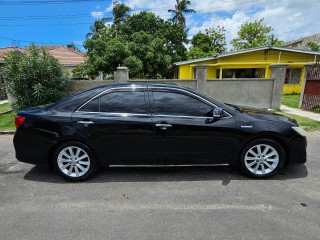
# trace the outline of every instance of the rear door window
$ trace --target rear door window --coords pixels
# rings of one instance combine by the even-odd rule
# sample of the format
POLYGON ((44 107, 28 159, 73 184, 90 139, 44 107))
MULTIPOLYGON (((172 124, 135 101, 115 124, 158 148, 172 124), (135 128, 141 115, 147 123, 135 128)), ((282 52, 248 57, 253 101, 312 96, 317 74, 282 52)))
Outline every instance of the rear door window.
POLYGON ((99 112, 99 98, 95 98, 97 99, 94 99, 90 101, 80 108, 79 111, 86 112, 99 112))
POLYGON ((145 96, 144 92, 140 91, 141 92, 115 92, 107 94, 101 97, 100 98, 100 112, 115 113, 129 113, 144 114, 146 113, 146 109, 145 96))
POLYGON ((128 91, 126 92, 112 92, 90 101, 80 108, 79 111, 86 112, 95 112, 116 113, 122 113, 143 114, 147 113, 145 99, 145 95, 143 91, 137 92, 128 91))

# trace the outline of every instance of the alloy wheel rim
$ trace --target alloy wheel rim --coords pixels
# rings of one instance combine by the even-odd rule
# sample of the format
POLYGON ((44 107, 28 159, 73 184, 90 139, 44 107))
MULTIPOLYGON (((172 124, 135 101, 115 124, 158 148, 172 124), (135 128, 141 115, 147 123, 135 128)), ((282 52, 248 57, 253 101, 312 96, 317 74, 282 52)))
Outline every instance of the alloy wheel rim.
POLYGON ((244 158, 244 162, 247 169, 252 173, 259 175, 265 175, 270 173, 275 170, 279 163, 279 154, 275 148, 269 145, 265 144, 259 144, 250 148, 246 153, 244 158))
POLYGON ((70 177, 80 177, 86 174, 90 168, 90 158, 88 154, 82 149, 78 147, 74 146, 70 146, 65 148, 61 150, 57 158, 58 166, 61 172, 70 177))

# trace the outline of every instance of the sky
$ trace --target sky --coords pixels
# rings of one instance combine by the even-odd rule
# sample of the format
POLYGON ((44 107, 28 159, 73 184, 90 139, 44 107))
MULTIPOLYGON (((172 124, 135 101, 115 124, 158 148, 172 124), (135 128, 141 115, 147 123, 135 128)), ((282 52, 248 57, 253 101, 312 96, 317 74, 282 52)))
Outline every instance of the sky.
MULTIPOLYGON (((82 44, 85 39, 85 35, 89 32, 89 27, 94 21, 103 17, 112 17, 112 0, 0 0, 0 47, 14 46, 18 46, 22 47, 34 43, 40 45, 65 45, 72 42, 79 48, 84 51, 82 44)), ((197 33, 211 27, 224 26, 226 30, 226 38, 229 50, 231 40, 236 37, 240 26, 246 22, 258 20, 264 17, 264 24, 273 27, 272 33, 281 40, 290 41, 313 34, 320 33, 320 29, 318 25, 320 21, 320 16, 318 12, 320 8, 320 1, 301 0, 192 0, 189 8, 195 9, 196 13, 185 14, 188 33, 188 39, 197 33)), ((143 10, 150 11, 165 19, 172 17, 173 15, 168 13, 168 9, 174 9, 176 0, 125 0, 119 1, 126 4, 132 8, 131 15, 143 10)))

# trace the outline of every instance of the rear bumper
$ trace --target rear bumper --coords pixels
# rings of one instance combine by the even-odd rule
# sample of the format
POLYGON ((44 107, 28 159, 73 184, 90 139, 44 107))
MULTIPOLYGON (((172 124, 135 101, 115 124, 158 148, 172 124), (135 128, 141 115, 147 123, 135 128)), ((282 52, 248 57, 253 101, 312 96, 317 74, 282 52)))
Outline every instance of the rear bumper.
POLYGON ((22 130, 17 130, 14 136, 13 141, 14 146, 15 150, 15 154, 18 161, 37 165, 48 166, 48 152, 51 147, 53 143, 45 138, 43 134, 40 134, 35 131, 30 132, 29 130, 24 129, 22 130))
POLYGON ((290 150, 289 156, 288 163, 305 163, 307 160, 307 150, 306 152, 307 146, 307 138, 299 135, 297 135, 288 142, 289 152, 290 150))

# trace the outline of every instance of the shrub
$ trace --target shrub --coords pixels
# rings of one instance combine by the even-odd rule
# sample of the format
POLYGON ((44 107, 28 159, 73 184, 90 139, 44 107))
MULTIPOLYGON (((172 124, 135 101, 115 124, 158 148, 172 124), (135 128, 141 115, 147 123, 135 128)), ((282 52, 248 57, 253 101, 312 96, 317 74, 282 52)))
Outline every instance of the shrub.
POLYGON ((2 70, 2 74, 5 80, 7 90, 16 100, 13 106, 14 109, 18 110, 30 107, 51 103, 57 101, 66 96, 66 89, 67 79, 59 62, 42 48, 33 45, 28 47, 25 52, 15 51, 10 52, 4 59, 4 64, 2 70))

